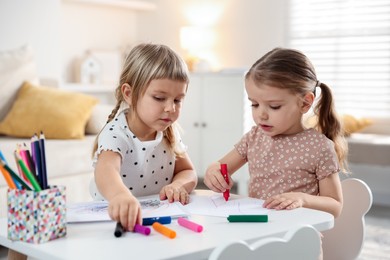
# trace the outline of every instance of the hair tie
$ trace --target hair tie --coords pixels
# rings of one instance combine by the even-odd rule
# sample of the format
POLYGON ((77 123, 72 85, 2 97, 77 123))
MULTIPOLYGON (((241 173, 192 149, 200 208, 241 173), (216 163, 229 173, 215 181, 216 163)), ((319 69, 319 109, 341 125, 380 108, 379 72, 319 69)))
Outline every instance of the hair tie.
POLYGON ((315 88, 320 87, 321 83, 318 79, 315 86, 315 88))
POLYGON ((318 79, 316 82, 316 84, 313 91, 314 96, 316 96, 316 88, 319 87, 320 87, 321 83, 318 79))

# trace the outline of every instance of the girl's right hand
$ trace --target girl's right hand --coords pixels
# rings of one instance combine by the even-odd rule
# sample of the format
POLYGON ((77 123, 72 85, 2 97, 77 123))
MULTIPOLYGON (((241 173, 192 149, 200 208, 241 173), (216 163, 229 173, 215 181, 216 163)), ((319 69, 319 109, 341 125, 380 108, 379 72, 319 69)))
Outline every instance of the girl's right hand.
POLYGON ((204 179, 204 184, 211 190, 215 192, 223 192, 227 189, 230 189, 233 185, 233 181, 228 173, 229 179, 229 185, 225 180, 225 179, 221 173, 220 168, 220 163, 218 162, 214 162, 216 163, 213 163, 207 168, 204 179))
POLYGON ((140 224, 142 223, 141 208, 139 201, 130 193, 122 192, 114 196, 109 202, 108 212, 111 219, 117 222, 120 222, 125 229, 129 231, 133 231, 135 223, 140 224))

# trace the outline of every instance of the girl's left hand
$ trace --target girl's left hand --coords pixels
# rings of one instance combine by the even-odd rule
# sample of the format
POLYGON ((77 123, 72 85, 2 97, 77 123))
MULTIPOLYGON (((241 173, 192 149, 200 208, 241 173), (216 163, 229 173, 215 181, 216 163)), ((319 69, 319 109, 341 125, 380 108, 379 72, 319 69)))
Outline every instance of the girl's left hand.
POLYGON ((265 200, 264 204, 263 202, 263 207, 269 209, 274 209, 279 210, 288 209, 288 210, 297 208, 302 207, 303 207, 304 201, 304 194, 300 192, 288 192, 290 193, 285 193, 273 196, 265 200))
POLYGON ((174 202, 178 201, 182 203, 184 205, 189 203, 189 195, 187 191, 183 186, 173 183, 170 184, 165 186, 161 189, 160 194, 160 200, 163 200, 168 199, 169 202, 174 202))

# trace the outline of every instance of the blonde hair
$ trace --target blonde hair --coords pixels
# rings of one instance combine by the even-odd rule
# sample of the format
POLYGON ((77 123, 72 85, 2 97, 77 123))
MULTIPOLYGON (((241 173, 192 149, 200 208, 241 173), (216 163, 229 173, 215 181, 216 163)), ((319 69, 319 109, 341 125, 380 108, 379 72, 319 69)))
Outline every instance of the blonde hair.
POLYGON ((318 119, 315 128, 322 133, 328 138, 333 141, 336 153, 342 170, 347 172, 347 162, 346 160, 348 149, 342 128, 335 109, 332 92, 330 88, 325 84, 318 81, 313 65, 305 55, 297 50, 281 48, 275 48, 256 61, 247 73, 245 79, 251 78, 257 84, 265 84, 278 88, 287 89, 292 93, 303 97, 306 93, 311 92, 315 93, 317 87, 321 88, 321 95, 317 103, 314 108, 314 112, 318 119))
MULTIPOLYGON (((178 55, 170 48, 164 45, 142 43, 134 47, 127 56, 124 63, 123 69, 121 73, 119 83, 115 91, 116 105, 108 117, 107 123, 113 120, 118 112, 122 103, 124 100, 121 88, 122 85, 126 83, 132 87, 131 106, 130 112, 137 116, 136 106, 138 101, 145 93, 147 88, 152 80, 161 79, 167 79, 184 82, 188 85, 189 81, 188 70, 186 65, 182 58, 178 55)), ((175 129, 177 123, 174 123, 165 130, 163 132, 164 138, 168 145, 170 151, 174 153, 176 156, 180 156, 182 152, 176 150, 176 141, 174 127, 175 129)), ((98 136, 94 142, 93 154, 96 152, 98 143, 98 136)))

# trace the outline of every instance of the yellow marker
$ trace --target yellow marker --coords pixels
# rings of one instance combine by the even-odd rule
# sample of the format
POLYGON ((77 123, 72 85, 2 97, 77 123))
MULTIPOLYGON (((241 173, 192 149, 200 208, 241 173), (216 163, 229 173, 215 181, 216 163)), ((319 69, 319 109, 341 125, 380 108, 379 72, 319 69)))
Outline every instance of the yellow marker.
POLYGON ((153 228, 158 232, 172 239, 176 237, 176 232, 157 222, 154 222, 152 225, 153 228))

